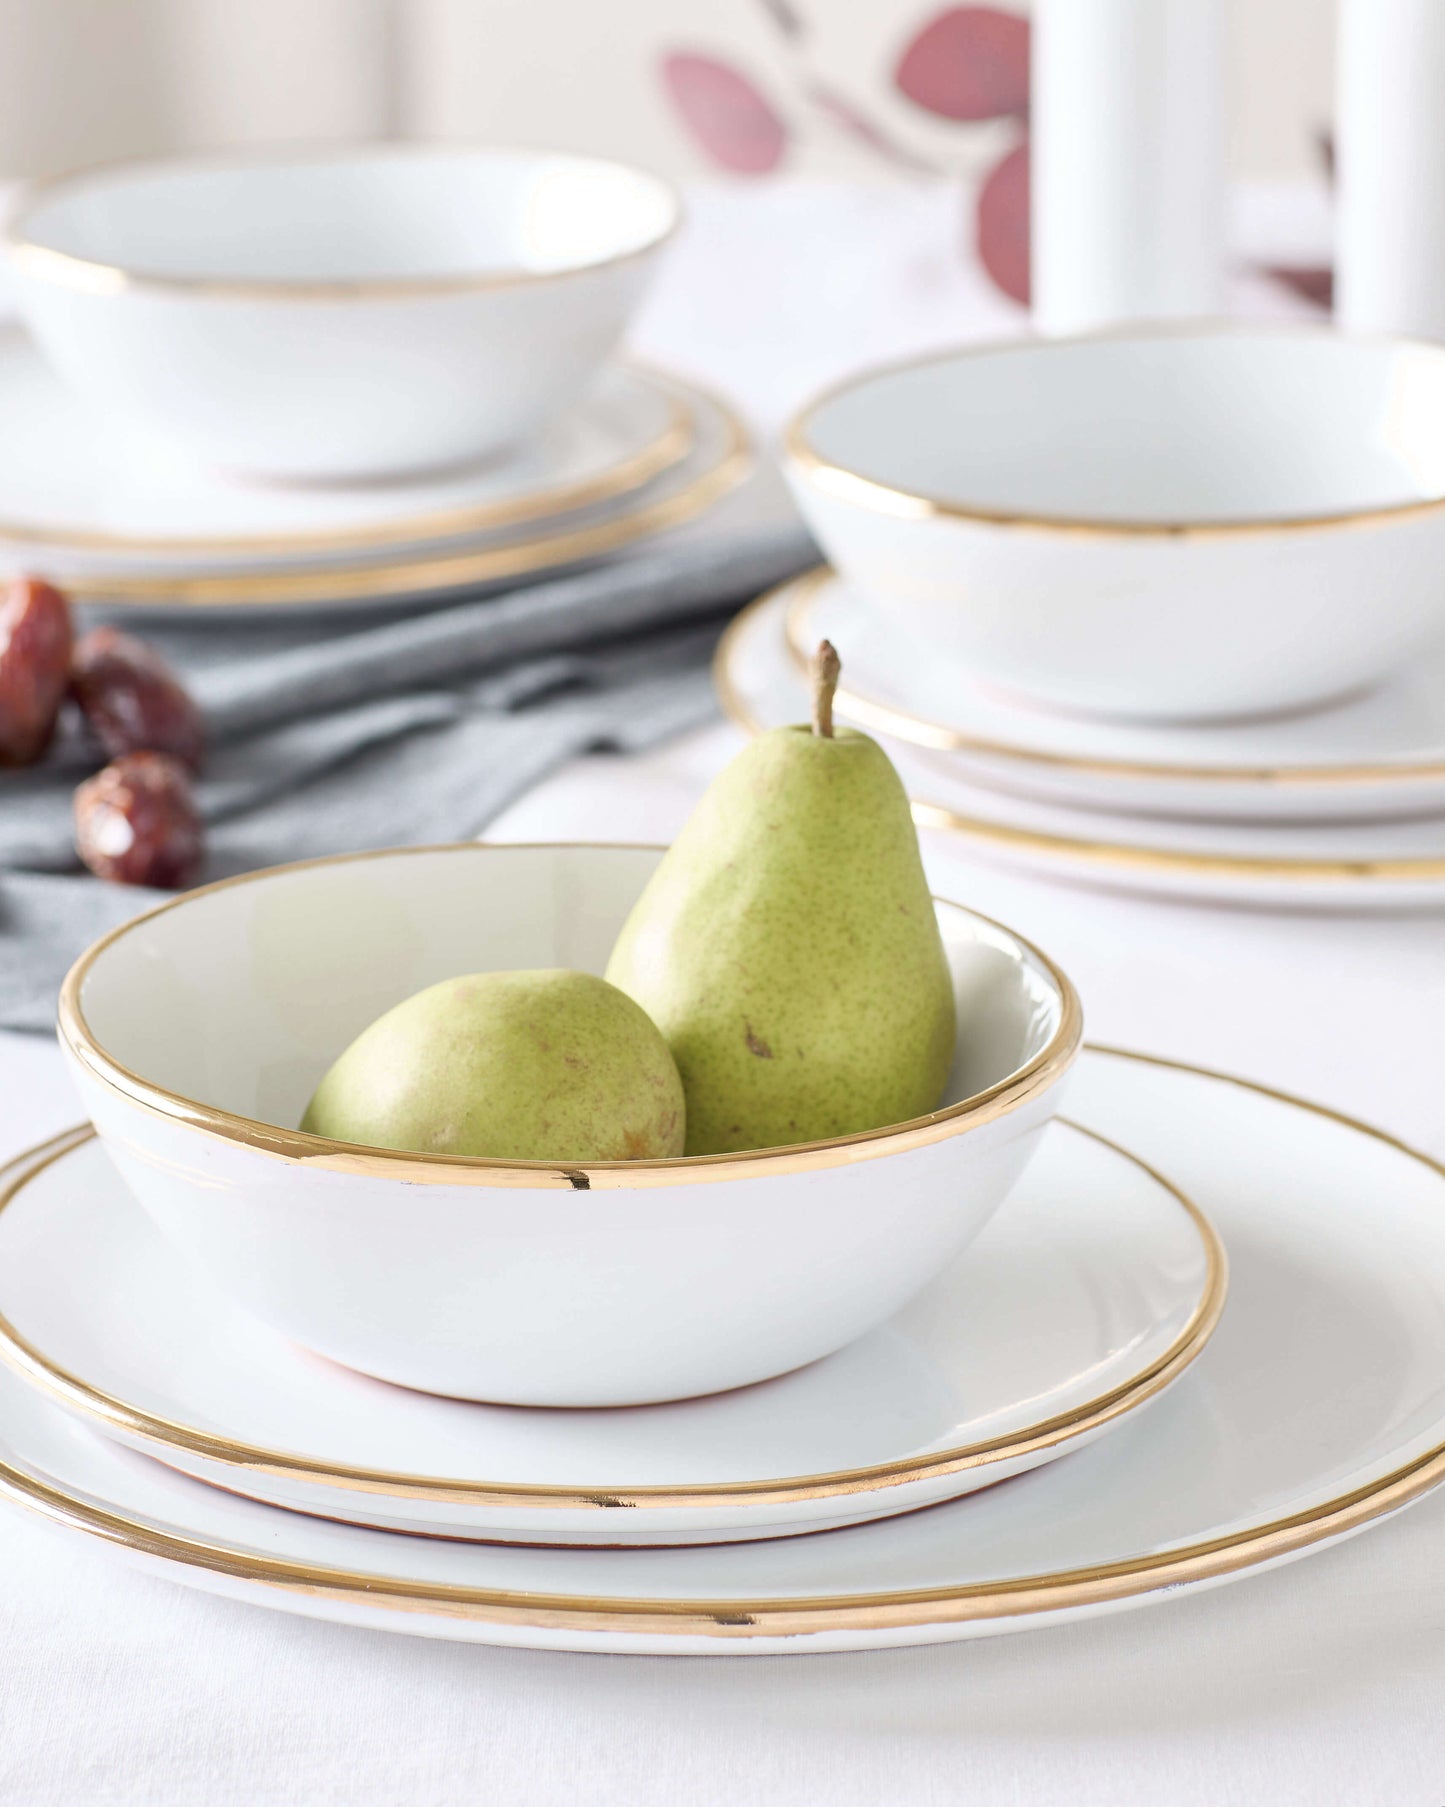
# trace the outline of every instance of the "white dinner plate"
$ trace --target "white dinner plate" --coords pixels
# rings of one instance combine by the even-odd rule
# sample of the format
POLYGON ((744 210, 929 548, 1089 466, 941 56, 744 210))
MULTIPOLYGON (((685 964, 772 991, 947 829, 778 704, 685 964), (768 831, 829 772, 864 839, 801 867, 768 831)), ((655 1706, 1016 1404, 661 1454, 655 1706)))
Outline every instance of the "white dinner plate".
POLYGON ((98 1435, 8 1369, 0 1374, 0 1494, 99 1539, 147 1570, 214 1592, 321 1618, 444 1638, 582 1650, 723 1655, 874 1647, 949 1640, 1065 1622, 1234 1580, 1326 1546, 1403 1507, 1445 1478, 1445 1168, 1375 1129, 1245 1082, 1100 1049, 1084 1056, 1072 1080, 1076 1116, 1169 1173, 1213 1219, 1231 1253, 1231 1297, 1210 1348, 1162 1402, 1066 1460, 935 1508, 819 1536, 678 1549, 554 1550, 409 1537, 291 1514, 199 1484, 98 1435))
MULTIPOLYGON (((1363 822, 1224 822, 1123 816, 1045 803, 974 782, 955 753, 917 747, 892 735, 878 734, 901 774, 920 825, 950 829, 993 857, 1042 875, 1063 876, 1116 888, 1257 906, 1364 911, 1438 908, 1445 903, 1445 815, 1363 822)), ((752 731, 809 718, 807 678, 790 651, 785 630, 788 593, 775 591, 739 614, 719 646, 714 671, 721 703, 734 721, 752 731)), ((847 645, 838 649, 847 671, 847 645)))
POLYGON ((1414 815, 1445 808, 1445 645, 1386 682, 1325 708, 1262 719, 1201 724, 1116 721, 1036 707, 970 680, 965 670, 882 618, 825 566, 786 585, 788 639, 796 661, 805 659, 821 637, 844 650, 845 668, 837 709, 848 720, 926 749, 947 752, 959 775, 1055 801, 1093 808, 1219 819, 1346 820, 1414 815))
POLYGON ((297 1348, 209 1287, 133 1202, 103 1148, 86 1128, 21 1161, 15 1182, 0 1188, 0 1357, 124 1443, 200 1478, 272 1503, 343 1520, 431 1534, 553 1544, 643 1545, 765 1537, 860 1522, 959 1496, 1078 1449, 1165 1390, 1203 1349, 1224 1305, 1225 1257, 1207 1222, 1157 1174, 1083 1130, 1056 1125, 1009 1202, 943 1278, 890 1323, 836 1354, 774 1381, 679 1404, 619 1409, 515 1409, 431 1397, 366 1378, 297 1348))
POLYGON ((60 576, 140 576, 177 570, 252 572, 279 565, 379 555, 394 549, 501 531, 630 493, 686 458, 696 432, 687 389, 662 374, 619 364, 607 369, 570 413, 509 455, 480 463, 386 482, 288 483, 226 478, 167 446, 124 431, 94 412, 54 374, 26 334, 0 327, 0 409, 7 429, 0 437, 0 552, 8 562, 33 558, 60 576))
MULTIPOLYGON (((328 610, 338 607, 385 606, 455 591, 472 591, 521 576, 574 566, 700 516, 741 483, 753 467, 752 447, 741 421, 725 403, 693 387, 657 377, 685 397, 693 426, 692 446, 685 457, 634 490, 507 530, 426 545, 373 548, 367 557, 354 553, 251 571, 196 568, 182 562, 168 570, 152 566, 139 575, 55 571, 78 601, 154 616, 175 612, 242 615, 258 609, 328 610)), ((34 568, 33 552, 11 562, 34 568)))

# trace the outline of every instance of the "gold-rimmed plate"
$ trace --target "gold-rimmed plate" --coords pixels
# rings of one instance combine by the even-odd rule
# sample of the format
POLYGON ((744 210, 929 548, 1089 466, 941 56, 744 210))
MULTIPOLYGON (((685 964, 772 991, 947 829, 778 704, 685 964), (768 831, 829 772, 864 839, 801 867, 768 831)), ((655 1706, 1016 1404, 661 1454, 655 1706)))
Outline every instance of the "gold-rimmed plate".
POLYGON ((1168 1180, 1095 1133, 1064 1123, 1052 1131, 1004 1210, 930 1290, 886 1325, 831 1356, 772 1381, 683 1403, 607 1410, 516 1409, 417 1395, 315 1359, 205 1286, 132 1201, 101 1145, 83 1128, 22 1159, 0 1191, 0 1358, 105 1433, 188 1474, 275 1505, 384 1529, 520 1543, 646 1545, 764 1538, 864 1522, 962 1495, 1079 1450, 1169 1388, 1206 1346, 1225 1302, 1226 1256, 1206 1219, 1168 1180))
POLYGON ((1091 1049, 1080 1063, 1072 1099, 1080 1120, 1170 1173, 1209 1215, 1230 1249, 1233 1295, 1207 1354, 1158 1406, 1067 1461, 958 1501, 832 1535, 719 1546, 618 1551, 532 1549, 385 1534, 291 1514, 192 1483, 89 1432, 18 1375, 0 1372, 0 1495, 100 1540, 142 1567, 190 1586, 322 1619, 474 1642, 637 1653, 768 1654, 946 1641, 1066 1623, 1255 1574, 1338 1541, 1400 1510, 1445 1479, 1445 1167, 1371 1126, 1245 1080, 1116 1050, 1091 1049))
POLYGON ((687 459, 697 434, 692 397, 684 384, 642 366, 616 364, 605 370, 580 403, 542 433, 504 458, 386 482, 271 484, 219 475, 94 413, 59 380, 28 337, 12 326, 0 331, 0 398, 8 428, 0 440, 0 546, 9 558, 36 557, 61 573, 83 572, 92 580, 234 569, 248 574, 282 565, 384 555, 386 548, 420 548, 438 542, 502 532, 630 494, 687 459))
MULTIPOLYGON (((697 518, 739 486, 754 467, 749 433, 728 404, 690 385, 678 384, 693 423, 693 442, 687 457, 633 491, 587 507, 572 509, 516 529, 418 547, 382 548, 369 557, 323 558, 252 572, 190 568, 154 569, 138 575, 49 567, 77 600, 110 610, 162 614, 174 611, 245 614, 257 609, 306 611, 390 605, 484 587, 579 564, 697 518)), ((38 560, 14 558, 11 563, 34 568, 38 560)))
POLYGON ((978 683, 908 633, 900 633, 825 566, 785 586, 785 631, 794 660, 801 667, 824 636, 847 649, 848 662, 836 702, 847 720, 933 753, 946 753, 960 776, 1052 801, 1095 809, 1234 820, 1341 820, 1417 815, 1445 807, 1445 651, 1417 662, 1394 679, 1324 709, 1254 720, 1201 724, 1130 722, 1041 709, 978 683))
MULTIPOLYGON (((1362 911, 1436 910, 1445 905, 1445 817, 1334 823, 1222 822, 1133 817, 1049 805, 974 782, 949 752, 925 750, 884 733, 883 740, 908 789, 916 822, 956 833, 981 852, 1031 872, 1117 888, 1251 906, 1362 911)), ((729 717, 750 732, 808 718, 807 686, 787 644, 787 589, 761 598, 734 621, 719 647, 714 669, 718 694, 729 717)), ((846 673, 850 654, 846 644, 839 647, 846 673)))

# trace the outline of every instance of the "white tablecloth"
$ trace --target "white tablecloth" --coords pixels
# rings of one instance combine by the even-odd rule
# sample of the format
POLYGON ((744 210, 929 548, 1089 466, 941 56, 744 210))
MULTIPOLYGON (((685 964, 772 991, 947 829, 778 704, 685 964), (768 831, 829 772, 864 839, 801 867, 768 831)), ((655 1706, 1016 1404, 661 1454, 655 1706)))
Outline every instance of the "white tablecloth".
MULTIPOLYGON (((11 1512, 0 1519, 0 1803, 98 1803, 516 1804, 520 1807, 942 1806, 954 1802, 1119 1807, 1326 1806, 1443 1807, 1445 1788, 1445 1494, 1340 1548, 1256 1580, 1088 1624, 951 1647, 854 1656, 760 1659, 629 1659, 492 1651, 330 1626, 216 1600, 130 1573, 100 1549, 11 1512)), ((1023 880, 932 834, 924 846, 936 888, 1008 921, 1055 953, 1081 986, 1093 1035, 1261 1077, 1365 1116, 1444 1157, 1445 924, 1439 916, 1362 921, 1190 908, 1023 880)), ((848 362, 950 337, 1011 330, 1017 318, 949 255, 956 210, 942 199, 779 193, 750 225, 736 197, 700 210, 695 231, 642 333, 643 348, 730 384, 768 422, 798 393, 848 362)), ((738 740, 719 727, 643 760, 584 759, 516 805, 494 830, 502 838, 667 839, 738 740)), ((0 1036, 0 1159, 73 1120, 78 1111, 52 1046, 0 1036)), ((1253 284, 1241 293, 1254 308, 1269 301, 1253 284)))

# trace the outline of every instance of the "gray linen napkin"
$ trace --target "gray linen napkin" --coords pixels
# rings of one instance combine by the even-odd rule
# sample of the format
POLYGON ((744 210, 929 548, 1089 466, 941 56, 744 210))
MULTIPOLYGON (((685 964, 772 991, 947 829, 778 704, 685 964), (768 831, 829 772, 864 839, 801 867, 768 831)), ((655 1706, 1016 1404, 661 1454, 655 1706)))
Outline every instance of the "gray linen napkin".
MULTIPOLYGON (((714 708, 707 664, 725 613, 817 559, 806 533, 792 525, 721 539, 678 541, 593 570, 341 631, 335 622, 234 622, 141 630, 183 670, 206 715, 211 747, 197 795, 209 828, 207 879, 311 855, 472 837, 520 793, 574 754, 595 749, 640 750, 708 719, 714 708)), ((90 940, 158 900, 160 893, 103 883, 81 871, 70 839, 72 787, 99 759, 73 723, 43 764, 0 776, 0 1027, 48 1031, 63 972, 90 940)))

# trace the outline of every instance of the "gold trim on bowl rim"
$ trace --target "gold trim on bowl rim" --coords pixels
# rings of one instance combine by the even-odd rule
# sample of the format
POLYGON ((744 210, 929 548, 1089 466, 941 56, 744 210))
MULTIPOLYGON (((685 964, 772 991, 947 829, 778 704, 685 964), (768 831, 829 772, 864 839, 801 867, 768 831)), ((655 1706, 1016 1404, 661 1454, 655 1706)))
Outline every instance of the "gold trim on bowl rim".
POLYGON ((7 211, 0 240, 13 265, 32 278, 103 296, 135 292, 237 301, 339 303, 437 298, 567 280, 621 267, 656 253, 675 236, 683 219, 683 203, 675 186, 648 170, 613 159, 463 141, 378 140, 262 146, 250 149, 117 159, 27 181, 7 211), (139 270, 106 260, 65 252, 26 237, 23 226, 38 208, 58 193, 116 175, 234 169, 351 162, 382 157, 516 157, 586 165, 651 182, 666 198, 670 206, 666 224, 642 245, 548 271, 521 268, 390 278, 284 280, 276 278, 208 277, 139 270))
POLYGON ((424 556, 397 564, 369 564, 199 576, 107 577, 80 572, 59 579, 74 600, 112 607, 333 607, 361 601, 405 600, 579 563, 697 517, 739 486, 754 468, 752 439, 737 414, 714 394, 689 383, 688 393, 716 413, 724 438, 713 462, 675 491, 605 521, 473 550, 424 556))
MULTIPOLYGON (((975 735, 872 697, 852 686, 845 674, 836 691, 837 708, 859 725, 930 750, 963 752, 1022 763, 1131 779, 1267 784, 1273 786, 1347 784, 1445 779, 1445 759, 1393 764, 1355 765, 1205 766, 1057 753, 975 735)), ((785 616, 785 631, 792 660, 801 669, 807 669, 812 614, 820 588, 838 573, 826 564, 775 586, 760 601, 780 601, 790 596, 785 616)))
MULTIPOLYGON (((368 526, 281 533, 195 537, 146 536, 99 530, 55 528, 0 519, 0 542, 40 545, 47 550, 95 550, 191 556, 196 559, 233 554, 271 554, 421 542, 510 527, 591 505, 634 490, 681 463, 693 450, 697 422, 689 402, 690 386, 640 362, 625 359, 617 365, 666 399, 668 419, 650 443, 628 454, 607 471, 512 498, 466 504, 368 526)), ((112 581, 110 574, 87 573, 85 580, 92 587, 112 581)), ((133 580, 134 573, 116 572, 114 582, 133 580)))
MULTIPOLYGON (((420 1582, 310 1564, 197 1538, 115 1511, 0 1459, 0 1494, 57 1522, 148 1557, 286 1592, 366 1608, 531 1629, 733 1639, 892 1629, 1004 1619, 1119 1602, 1225 1576, 1297 1553, 1385 1517, 1445 1481, 1444 1442, 1381 1476, 1300 1512, 1209 1539, 1106 1564, 967 1585, 849 1595, 703 1599, 601 1598, 420 1582)), ((1231 1084, 1334 1122, 1393 1148, 1445 1180, 1445 1165, 1390 1134, 1343 1113, 1235 1075, 1158 1056, 1091 1044, 1093 1052, 1231 1084)))
POLYGON ((420 855, 578 849, 662 853, 661 847, 622 843, 517 843, 459 842, 318 857, 243 873, 185 892, 125 922, 95 941, 71 967, 60 990, 57 1029, 63 1049, 96 1081, 129 1103, 219 1139, 314 1168, 422 1184, 601 1190, 625 1190, 799 1172, 869 1160, 936 1143, 1008 1115, 1052 1088, 1077 1058, 1082 1039, 1082 1007, 1070 979, 1043 951, 1007 926, 945 899, 935 900, 1009 936, 1058 995, 1058 1021, 1046 1044, 1018 1069, 973 1096, 897 1125, 813 1142, 736 1153, 566 1164, 392 1151, 331 1139, 249 1118, 196 1101, 151 1082, 105 1052, 86 1021, 81 995, 91 966, 113 944, 137 928, 196 899, 277 876, 343 864, 420 855))
MULTIPOLYGON (((1196 852, 1192 850, 1110 842, 1034 829, 961 813, 948 806, 910 795, 913 819, 921 826, 945 829, 984 844, 1107 869, 1219 879, 1283 879, 1294 883, 1421 884, 1445 880, 1445 854, 1380 858, 1277 857, 1196 852)), ((776 589, 746 607, 730 623, 718 645, 713 664, 714 686, 724 713, 736 726, 753 735, 765 728, 744 699, 731 673, 737 647, 759 611, 776 601, 776 589)))
POLYGON ((1148 339, 1277 337, 1317 339, 1413 352, 1445 359, 1445 347, 1422 340, 1386 335, 1342 334, 1335 327, 1298 322, 1228 322, 1202 320, 1185 322, 1136 324, 1048 340, 1027 337, 963 344, 889 361, 855 372, 818 393, 791 418, 782 437, 787 457, 803 481, 845 503, 908 520, 947 519, 1006 529, 1019 529, 1088 537, 1179 539, 1341 528, 1377 524, 1445 510, 1445 495, 1310 515, 1162 521, 1076 517, 970 506, 950 499, 898 486, 823 456, 809 439, 809 428, 819 410, 866 384, 905 372, 979 356, 1063 350, 1079 345, 1148 339))
MULTIPOLYGON (((1205 1253, 1205 1276, 1198 1300, 1174 1342, 1143 1369, 1110 1390, 1050 1418, 993 1438, 913 1457, 846 1470, 726 1483, 590 1487, 527 1483, 491 1483, 393 1473, 359 1466, 327 1466, 312 1459, 249 1444, 159 1416, 88 1383, 50 1359, 0 1314, 0 1359, 69 1407, 129 1436, 160 1445, 173 1462, 175 1450, 232 1468, 364 1494, 490 1507, 521 1503, 538 1508, 731 1508, 843 1498, 862 1491, 932 1480, 1025 1457, 1101 1428, 1163 1391, 1196 1359, 1217 1326, 1227 1293, 1227 1259, 1221 1240, 1206 1214, 1165 1175, 1125 1147, 1087 1126, 1060 1118, 1059 1124, 1100 1144, 1139 1169, 1184 1207, 1205 1253)), ((37 1175, 95 1137, 94 1128, 82 1124, 11 1160, 0 1175, 1 1213, 37 1175)))

